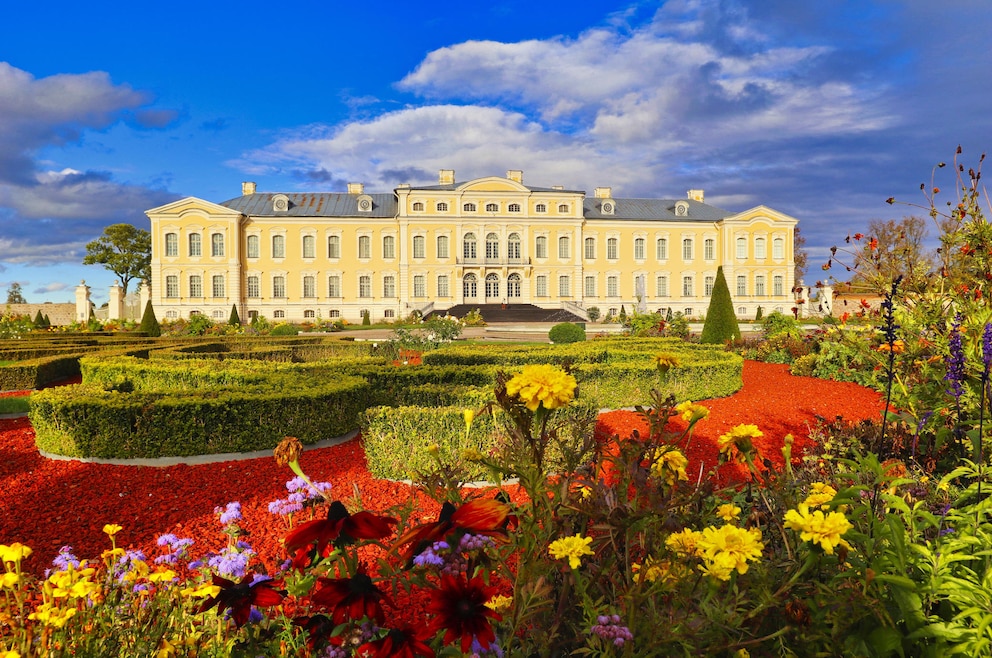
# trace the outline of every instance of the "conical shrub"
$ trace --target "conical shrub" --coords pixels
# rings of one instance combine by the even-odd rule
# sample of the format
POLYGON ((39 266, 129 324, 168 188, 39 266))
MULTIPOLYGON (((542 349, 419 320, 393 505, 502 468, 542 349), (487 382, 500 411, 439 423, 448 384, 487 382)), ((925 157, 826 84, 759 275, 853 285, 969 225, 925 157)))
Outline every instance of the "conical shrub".
POLYGON ((161 336, 161 327, 156 317, 150 299, 146 304, 139 328, 139 331, 143 332, 148 336, 153 337, 157 337, 161 336))
POLYGON ((721 344, 727 341, 740 339, 741 335, 729 290, 721 265, 718 270, 700 339, 700 343, 721 344))

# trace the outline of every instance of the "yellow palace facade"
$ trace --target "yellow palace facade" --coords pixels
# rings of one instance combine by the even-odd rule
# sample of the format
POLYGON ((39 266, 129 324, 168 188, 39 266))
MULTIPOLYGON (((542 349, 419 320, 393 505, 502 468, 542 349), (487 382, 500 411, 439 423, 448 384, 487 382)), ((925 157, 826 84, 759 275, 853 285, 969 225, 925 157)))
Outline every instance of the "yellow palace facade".
POLYGON ((349 184, 347 193, 259 193, 254 183, 243 183, 241 196, 218 204, 190 196, 148 211, 152 237, 152 302, 159 318, 175 319, 203 313, 215 320, 227 320, 233 304, 244 321, 256 315, 287 321, 343 318, 356 323, 366 311, 374 321, 402 318, 413 312, 441 311, 462 304, 529 304, 584 315, 593 306, 603 314, 671 309, 696 318, 705 313, 718 267, 722 264, 738 316, 753 316, 760 305, 766 312, 793 307, 793 235, 797 220, 762 205, 736 214, 705 204, 702 190, 690 190, 685 199, 614 199, 610 187, 596 188, 592 197, 580 190, 526 186, 521 171, 457 183, 452 170, 441 170, 437 186, 401 185, 389 193, 366 194, 362 184, 349 184))

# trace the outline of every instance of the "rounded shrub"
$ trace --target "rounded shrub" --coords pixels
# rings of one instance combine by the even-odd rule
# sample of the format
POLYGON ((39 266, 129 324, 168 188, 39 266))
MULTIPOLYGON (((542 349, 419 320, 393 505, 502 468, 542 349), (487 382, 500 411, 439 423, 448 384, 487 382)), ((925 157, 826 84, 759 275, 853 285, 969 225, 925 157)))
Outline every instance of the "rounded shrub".
POLYGON ((549 331, 549 338, 553 343, 558 344, 580 342, 586 340, 586 333, 584 328, 576 324, 568 322, 564 322, 556 325, 549 331))

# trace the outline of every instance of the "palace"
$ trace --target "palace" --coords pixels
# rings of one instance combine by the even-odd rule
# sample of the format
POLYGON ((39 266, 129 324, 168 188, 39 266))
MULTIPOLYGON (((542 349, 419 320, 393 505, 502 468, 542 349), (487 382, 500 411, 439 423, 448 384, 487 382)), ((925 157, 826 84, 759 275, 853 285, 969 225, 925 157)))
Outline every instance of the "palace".
POLYGON ((593 306, 606 316, 626 306, 627 311, 673 310, 697 317, 705 313, 718 268, 721 264, 739 317, 753 317, 757 309, 786 311, 794 305, 793 234, 798 220, 764 206, 733 213, 705 203, 703 190, 689 190, 686 199, 613 198, 610 187, 598 187, 591 198, 582 190, 524 185, 522 171, 457 183, 453 170, 441 170, 437 186, 400 185, 391 192, 367 194, 362 184, 349 183, 347 193, 259 193, 252 182, 243 183, 241 196, 217 204, 191 196, 148 211, 152 233, 151 300, 160 319, 186 318, 200 313, 226 321, 234 304, 243 320, 256 316, 289 321, 342 318, 355 323, 367 312, 373 321, 444 310, 460 304, 530 304, 549 309, 564 309, 582 317, 593 306))

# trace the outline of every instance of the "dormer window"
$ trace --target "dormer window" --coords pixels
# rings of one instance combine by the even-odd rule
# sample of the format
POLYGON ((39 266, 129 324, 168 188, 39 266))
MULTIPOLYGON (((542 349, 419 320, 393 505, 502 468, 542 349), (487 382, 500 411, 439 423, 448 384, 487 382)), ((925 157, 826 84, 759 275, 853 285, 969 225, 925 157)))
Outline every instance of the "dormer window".
POLYGON ((538 213, 545 213, 547 212, 547 208, 546 204, 540 203, 535 205, 535 212, 538 213))
POLYGON ((436 205, 436 211, 439 212, 447 212, 448 210, 448 204, 445 202, 438 202, 436 205))
POLYGON ((488 203, 485 207, 486 212, 498 212, 499 210, 498 204, 494 203, 488 203))
POLYGON ((568 213, 569 211, 569 206, 566 204, 560 204, 558 207, 558 212, 561 213, 568 213))
POLYGON ((284 194, 277 194, 272 196, 273 212, 286 212, 289 208, 290 203, 288 197, 284 194))
POLYGON ((681 217, 688 216, 689 206, 688 201, 678 201, 675 206, 675 215, 681 217))
POLYGON ((509 203, 507 210, 512 213, 518 213, 522 210, 520 204, 515 203, 511 203, 510 205, 509 203))
POLYGON ((602 202, 601 207, 602 214, 607 215, 613 215, 615 210, 615 203, 611 200, 606 200, 602 202))
POLYGON ((367 213, 372 211, 373 207, 373 203, 372 198, 368 195, 362 194, 357 199, 357 208, 359 212, 367 213))
POLYGON ((473 213, 477 211, 477 207, 476 204, 472 203, 465 203, 463 206, 463 212, 471 212, 473 213))
POLYGON ((415 212, 423 212, 425 207, 423 202, 417 201, 412 204, 412 210, 415 212))

